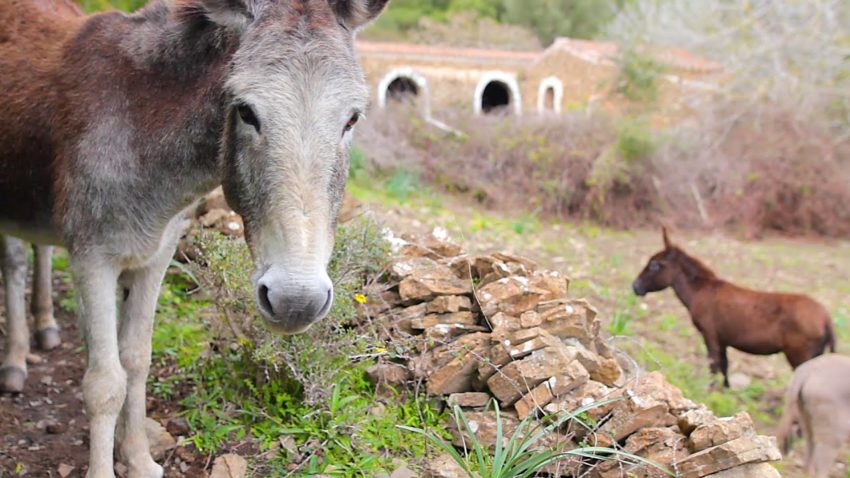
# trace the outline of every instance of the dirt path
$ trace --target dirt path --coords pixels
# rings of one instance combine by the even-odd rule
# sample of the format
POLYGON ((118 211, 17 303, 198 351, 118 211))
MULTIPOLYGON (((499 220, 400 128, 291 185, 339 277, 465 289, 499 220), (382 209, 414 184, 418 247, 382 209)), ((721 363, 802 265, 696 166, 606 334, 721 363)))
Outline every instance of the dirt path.
MULTIPOLYGON (((62 345, 49 353, 32 350, 36 362, 29 365, 26 388, 22 394, 0 394, 0 478, 25 477, 52 478, 56 477, 81 478, 85 476, 88 459, 88 422, 83 411, 81 383, 85 368, 84 351, 76 319, 70 314, 57 309, 57 320, 61 327, 62 345)), ((166 453, 164 464, 167 478, 194 478, 207 477, 203 467, 208 465, 207 457, 195 453, 193 447, 181 446, 166 453)), ((178 413, 179 405, 148 397, 148 416, 164 423, 178 413)), ((68 287, 58 280, 58 275, 54 279, 54 289, 59 297, 68 287)), ((168 371, 153 369, 151 373, 160 374, 168 371)), ((0 290, 0 304, 4 293, 0 290)), ((4 346, 0 342, 0 354, 4 346)), ((119 476, 123 470, 118 466, 119 476)))

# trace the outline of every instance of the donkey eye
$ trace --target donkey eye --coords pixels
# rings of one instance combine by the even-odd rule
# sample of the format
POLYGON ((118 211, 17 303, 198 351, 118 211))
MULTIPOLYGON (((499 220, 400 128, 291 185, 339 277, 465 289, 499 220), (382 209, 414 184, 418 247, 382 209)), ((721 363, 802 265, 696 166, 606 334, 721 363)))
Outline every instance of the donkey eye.
POLYGON ((355 124, 359 121, 360 117, 359 113, 355 112, 346 124, 344 129, 344 133, 351 131, 355 124))
POLYGON ((654 261, 652 262, 651 262, 649 266, 649 270, 654 272, 660 270, 662 266, 661 265, 660 263, 654 261))
POLYGON ((258 134, 260 131, 260 125, 259 121, 256 116, 251 107, 244 103, 240 103, 237 107, 237 112, 241 120, 245 123, 254 127, 258 134))

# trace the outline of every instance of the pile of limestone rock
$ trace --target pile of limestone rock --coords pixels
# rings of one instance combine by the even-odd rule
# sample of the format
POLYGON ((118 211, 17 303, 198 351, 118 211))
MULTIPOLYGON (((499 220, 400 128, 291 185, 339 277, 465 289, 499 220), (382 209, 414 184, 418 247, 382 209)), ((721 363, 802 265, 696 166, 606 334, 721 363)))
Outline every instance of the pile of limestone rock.
MULTIPOLYGON (((667 382, 662 374, 640 371, 628 357, 613 349, 600 335, 600 321, 594 308, 587 301, 569 297, 569 280, 561 274, 539 269, 531 260, 511 254, 467 255, 456 244, 430 237, 418 242, 410 238, 402 243, 399 256, 389 265, 384 281, 369 292, 368 313, 387 328, 390 339, 413 343, 408 359, 382 362, 371 368, 370 377, 379 384, 424 386, 428 393, 461 406, 480 443, 492 446, 496 439, 495 411, 486 405, 493 399, 497 399, 507 437, 524 418, 550 416, 584 407, 582 426, 572 422, 545 439, 548 447, 565 450, 582 446, 613 447, 646 458, 681 477, 774 477, 780 474, 768 463, 781 458, 773 437, 759 436, 750 417, 745 412, 729 418, 717 418, 708 409, 683 398, 681 391, 667 382)), ((577 476, 584 473, 601 478, 615 477, 670 476, 657 468, 614 461, 586 462, 550 466, 550 476, 577 476)), ((432 465, 430 476, 458 476, 432 465)), ((454 431, 455 443, 460 446, 466 432, 454 431)))

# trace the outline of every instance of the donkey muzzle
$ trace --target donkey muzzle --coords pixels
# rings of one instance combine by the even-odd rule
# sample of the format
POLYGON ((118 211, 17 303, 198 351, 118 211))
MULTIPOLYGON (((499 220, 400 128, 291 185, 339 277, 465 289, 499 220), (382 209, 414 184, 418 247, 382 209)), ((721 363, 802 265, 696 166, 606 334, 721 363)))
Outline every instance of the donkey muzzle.
POLYGON ((632 285, 633 292, 637 295, 642 296, 646 295, 647 292, 639 280, 635 280, 632 285))
POLYGON ((327 315, 332 304, 333 296, 333 284, 324 271, 307 274, 303 273, 296 273, 272 267, 261 276, 257 283, 257 303, 270 329, 275 332, 286 335, 297 334, 305 331, 314 323, 327 315))

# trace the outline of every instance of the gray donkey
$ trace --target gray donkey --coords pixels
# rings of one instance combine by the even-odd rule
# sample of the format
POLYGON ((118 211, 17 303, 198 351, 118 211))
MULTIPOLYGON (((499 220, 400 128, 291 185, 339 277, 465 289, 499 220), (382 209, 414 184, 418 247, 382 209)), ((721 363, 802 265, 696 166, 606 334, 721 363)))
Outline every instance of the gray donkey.
POLYGON ((797 368, 787 389, 785 409, 777 431, 777 438, 787 455, 790 448, 793 424, 799 421, 806 443, 806 473, 816 478, 826 478, 840 452, 850 439, 850 357, 834 354, 830 354, 811 359, 797 368))
MULTIPOLYGON (((388 0, 157 0, 132 15, 115 12, 83 17, 70 0, 5 0, 0 3, 0 193, 0 233, 38 243, 63 245, 68 248, 88 358, 82 389, 90 428, 89 478, 113 477, 113 443, 133 478, 160 478, 164 470, 152 460, 144 431, 146 378, 149 370, 154 312, 160 285, 185 222, 183 213, 200 196, 222 183, 228 203, 245 219, 245 236, 256 267, 252 278, 259 308, 271 329, 285 334, 300 333, 329 312, 333 293, 326 270, 348 167, 348 151, 352 129, 367 106, 367 87, 354 53, 354 33, 380 13, 388 0)), ((7 246, 3 258, 9 302, 17 304, 23 293, 21 248, 7 246)), ((26 377, 25 364, 15 356, 4 364, 0 383, 13 390, 26 377)))

